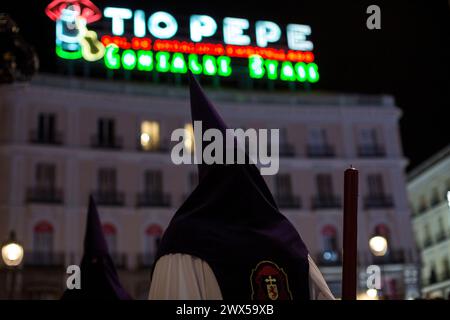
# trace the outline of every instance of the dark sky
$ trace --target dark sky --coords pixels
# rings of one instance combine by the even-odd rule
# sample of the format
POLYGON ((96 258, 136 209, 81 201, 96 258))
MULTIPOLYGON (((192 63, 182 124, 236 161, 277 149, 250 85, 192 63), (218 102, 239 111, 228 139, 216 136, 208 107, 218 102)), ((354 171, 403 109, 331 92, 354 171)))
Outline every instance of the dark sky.
MULTIPOLYGON (((198 13, 210 14, 220 21, 223 16, 243 17, 252 20, 268 19, 277 22, 310 24, 312 28, 312 38, 315 47, 314 51, 322 79, 313 87, 318 90, 359 93, 386 93, 395 95, 397 104, 403 111, 401 122, 401 131, 405 155, 410 159, 409 170, 450 142, 450 123, 447 110, 450 106, 450 9, 448 0, 408 1, 404 0, 378 1, 330 1, 318 0, 300 1, 190 1, 94 0, 101 8, 105 5, 115 5, 148 11, 165 10, 180 15, 198 13), (366 25, 366 7, 375 3, 381 7, 381 30, 367 30, 366 25)), ((31 1, 1 1, 0 12, 8 12, 19 25, 22 34, 38 51, 41 62, 41 71, 51 71, 54 67, 54 23, 43 12, 50 0, 35 0, 31 1)))

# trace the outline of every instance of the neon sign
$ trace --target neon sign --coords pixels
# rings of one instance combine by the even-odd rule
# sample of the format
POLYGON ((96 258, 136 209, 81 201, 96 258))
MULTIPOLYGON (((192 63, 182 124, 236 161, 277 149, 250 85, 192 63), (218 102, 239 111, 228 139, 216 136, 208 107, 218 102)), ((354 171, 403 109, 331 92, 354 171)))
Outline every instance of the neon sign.
POLYGON ((165 11, 149 12, 117 7, 104 7, 103 12, 103 19, 110 22, 110 30, 94 31, 89 25, 102 18, 102 13, 90 0, 54 0, 46 9, 47 15, 56 22, 56 54, 63 59, 83 59, 89 62, 102 60, 105 67, 112 70, 120 69, 139 72, 186 73, 189 68, 193 73, 211 76, 229 77, 233 75, 235 62, 238 66, 247 65, 249 78, 287 81, 308 82, 313 83, 319 81, 319 73, 313 52, 314 45, 308 38, 311 34, 311 26, 299 24, 288 24, 284 27, 274 22, 265 20, 257 21, 252 25, 249 20, 241 18, 226 17, 219 21, 208 15, 194 14, 189 17, 188 25, 180 25, 173 15, 165 11), (188 37, 181 35, 180 29, 188 31, 188 37), (102 35, 97 37, 97 31, 102 35))

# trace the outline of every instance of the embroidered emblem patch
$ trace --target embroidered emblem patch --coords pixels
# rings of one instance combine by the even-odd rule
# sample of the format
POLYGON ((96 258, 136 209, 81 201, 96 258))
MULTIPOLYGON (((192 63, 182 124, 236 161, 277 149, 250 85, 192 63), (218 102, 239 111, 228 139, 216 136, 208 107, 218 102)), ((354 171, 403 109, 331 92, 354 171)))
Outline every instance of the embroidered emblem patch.
POLYGON ((270 261, 260 261, 252 271, 250 279, 252 291, 252 300, 292 300, 292 295, 289 289, 288 277, 282 268, 281 268, 276 264, 270 261))

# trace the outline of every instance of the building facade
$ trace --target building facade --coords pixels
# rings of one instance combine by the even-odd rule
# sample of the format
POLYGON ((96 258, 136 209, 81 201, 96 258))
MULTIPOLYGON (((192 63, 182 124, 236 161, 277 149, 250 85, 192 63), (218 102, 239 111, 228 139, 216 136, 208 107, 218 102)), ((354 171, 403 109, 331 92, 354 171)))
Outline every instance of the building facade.
MULTIPOLYGON (((66 266, 80 262, 88 197, 91 193, 96 198, 109 247, 124 285, 135 298, 146 299, 149 286, 151 265, 160 239, 173 214, 196 185, 196 165, 173 165, 170 156, 170 135, 175 128, 189 128, 190 118, 188 88, 126 83, 39 75, 31 83, 0 86, 0 236, 6 239, 9 230, 14 230, 25 249, 24 262, 17 276, 13 295, 24 298, 58 298, 65 286, 66 266)), ((242 128, 280 128, 280 171, 276 176, 264 176, 281 210, 297 228, 335 295, 340 296, 341 272, 343 171, 353 164, 360 172, 358 238, 360 285, 361 292, 366 291, 367 265, 378 264, 382 272, 382 286, 379 292, 384 298, 401 299, 417 296, 416 272, 418 259, 412 235, 404 172, 407 160, 403 157, 398 129, 401 113, 390 96, 345 95, 216 90, 206 88, 207 93, 218 107, 229 127, 242 128), (381 232, 388 239, 389 249, 385 257, 376 257, 369 251, 368 239, 381 232)), ((7 282, 6 274, 2 273, 2 281, 7 282)))
POLYGON ((417 245, 420 250, 422 265, 422 295, 427 298, 444 298, 446 299, 450 297, 450 146, 448 146, 411 172, 408 176, 407 188, 413 214, 412 219, 413 231, 417 245))

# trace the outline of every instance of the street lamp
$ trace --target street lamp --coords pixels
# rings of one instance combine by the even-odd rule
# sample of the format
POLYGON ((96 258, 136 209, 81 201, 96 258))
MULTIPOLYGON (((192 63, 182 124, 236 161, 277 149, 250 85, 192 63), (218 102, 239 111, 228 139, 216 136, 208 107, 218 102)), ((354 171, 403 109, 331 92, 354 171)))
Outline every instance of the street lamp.
POLYGON ((4 263, 10 271, 11 275, 11 281, 9 295, 9 299, 13 298, 15 287, 16 270, 19 266, 23 260, 24 252, 22 245, 16 241, 15 232, 11 230, 9 238, 3 245, 1 249, 2 258, 4 263))
POLYGON ((22 261, 24 254, 23 248, 16 240, 14 231, 10 231, 10 236, 6 243, 3 245, 1 250, 2 254, 2 258, 6 266, 11 267, 15 267, 19 266, 22 261))
POLYGON ((372 237, 369 241, 369 246, 372 253, 376 256, 384 256, 386 253, 388 248, 388 244, 387 240, 383 236, 377 235, 372 237))

